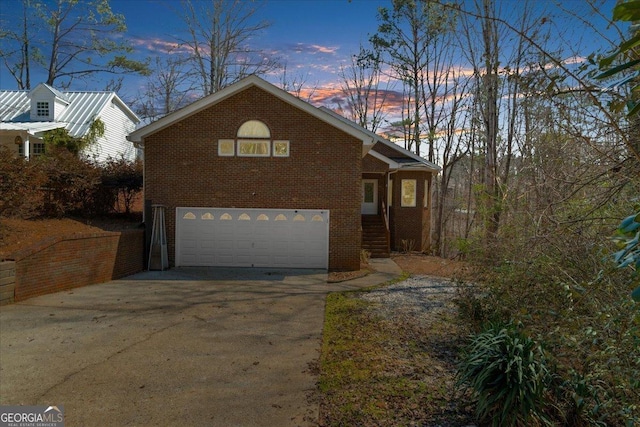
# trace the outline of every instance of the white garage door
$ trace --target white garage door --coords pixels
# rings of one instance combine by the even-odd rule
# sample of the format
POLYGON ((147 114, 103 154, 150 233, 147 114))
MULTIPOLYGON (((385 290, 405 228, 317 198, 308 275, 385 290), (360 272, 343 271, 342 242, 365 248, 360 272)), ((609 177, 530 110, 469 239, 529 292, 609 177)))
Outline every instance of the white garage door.
POLYGON ((329 211, 325 210, 232 209, 218 208, 196 208, 178 207, 176 211, 176 266, 222 266, 255 267, 318 268, 328 269, 329 211))

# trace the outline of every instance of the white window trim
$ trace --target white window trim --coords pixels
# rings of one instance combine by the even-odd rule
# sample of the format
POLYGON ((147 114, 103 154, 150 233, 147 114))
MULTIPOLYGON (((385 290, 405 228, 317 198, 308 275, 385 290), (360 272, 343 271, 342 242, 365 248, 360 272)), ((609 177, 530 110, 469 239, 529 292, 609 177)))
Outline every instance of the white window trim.
POLYGON ((289 157, 290 155, 290 142, 287 140, 274 140, 273 143, 273 157, 289 157), (276 145, 279 144, 286 144, 286 153, 284 154, 278 154, 276 151, 276 145))
POLYGON ((231 157, 235 156, 235 140, 233 139, 219 139, 218 142, 218 156, 225 157, 231 157), (221 149, 221 147, 223 143, 227 144, 231 143, 231 152, 224 153, 221 149))
POLYGON ((51 113, 51 107, 50 102, 46 101, 37 101, 36 104, 36 117, 42 118, 46 118, 50 117, 51 113), (46 110, 46 114, 41 114, 41 112, 45 112, 46 110))
POLYGON ((249 139, 237 139, 237 146, 236 148, 238 157, 271 157, 271 140, 249 139), (252 144, 259 143, 263 143, 267 145, 267 153, 253 153, 247 154, 241 153, 241 146, 245 143, 252 144))
POLYGON ((402 179, 401 182, 401 207, 416 207, 417 203, 417 180, 415 179, 402 179), (407 182, 413 182, 413 198, 412 196, 413 202, 411 203, 405 203, 405 188, 404 183, 407 182))

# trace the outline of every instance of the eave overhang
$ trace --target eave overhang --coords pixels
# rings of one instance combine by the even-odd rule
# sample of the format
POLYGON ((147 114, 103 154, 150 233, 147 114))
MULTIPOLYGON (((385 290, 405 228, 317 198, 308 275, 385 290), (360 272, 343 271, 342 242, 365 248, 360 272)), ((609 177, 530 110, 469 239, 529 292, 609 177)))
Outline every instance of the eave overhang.
POLYGON ((3 131, 3 133, 14 131, 25 132, 30 135, 38 137, 44 132, 55 129, 61 128, 65 128, 67 125, 67 123, 59 122, 2 122, 0 125, 0 131, 3 131))
POLYGON ((221 90, 203 98, 152 123, 136 130, 127 136, 128 140, 134 143, 135 147, 144 147, 144 139, 182 120, 222 101, 254 85, 293 106, 362 141, 363 145, 363 157, 375 142, 368 134, 336 118, 333 114, 329 114, 323 109, 317 108, 256 76, 250 76, 221 90))

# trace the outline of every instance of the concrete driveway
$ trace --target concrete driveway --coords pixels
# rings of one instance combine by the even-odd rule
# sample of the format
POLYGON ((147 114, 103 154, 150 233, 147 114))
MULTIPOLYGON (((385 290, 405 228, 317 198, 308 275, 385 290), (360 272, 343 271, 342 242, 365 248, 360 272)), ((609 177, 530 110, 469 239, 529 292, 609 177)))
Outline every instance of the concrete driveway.
POLYGON ((400 272, 395 263, 383 261, 379 273, 348 282, 328 284, 324 272, 304 270, 226 269, 187 268, 142 273, 125 279, 35 298, 0 309, 0 405, 64 405, 65 426, 317 426, 318 404, 316 397, 317 365, 320 349, 325 299, 327 292, 362 287, 384 282, 400 272))

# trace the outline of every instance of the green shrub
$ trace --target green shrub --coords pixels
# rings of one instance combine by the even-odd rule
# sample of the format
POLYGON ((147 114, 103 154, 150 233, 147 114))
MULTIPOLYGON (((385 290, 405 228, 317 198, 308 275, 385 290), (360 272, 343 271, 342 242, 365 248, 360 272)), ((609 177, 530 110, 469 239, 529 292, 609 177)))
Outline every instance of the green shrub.
POLYGON ((617 264, 619 268, 624 268, 629 267, 634 270, 635 275, 634 282, 637 287, 632 293, 632 298, 640 303, 640 276, 640 212, 633 214, 622 221, 617 230, 617 235, 616 239, 622 248, 614 254, 614 260, 617 264))
POLYGON ((489 422, 494 426, 522 426, 548 423, 543 413, 544 397, 550 377, 545 354, 541 346, 537 344, 520 329, 512 324, 490 324, 485 330, 474 337, 463 353, 458 372, 458 387, 471 390, 477 400, 476 415, 481 422, 489 422))

